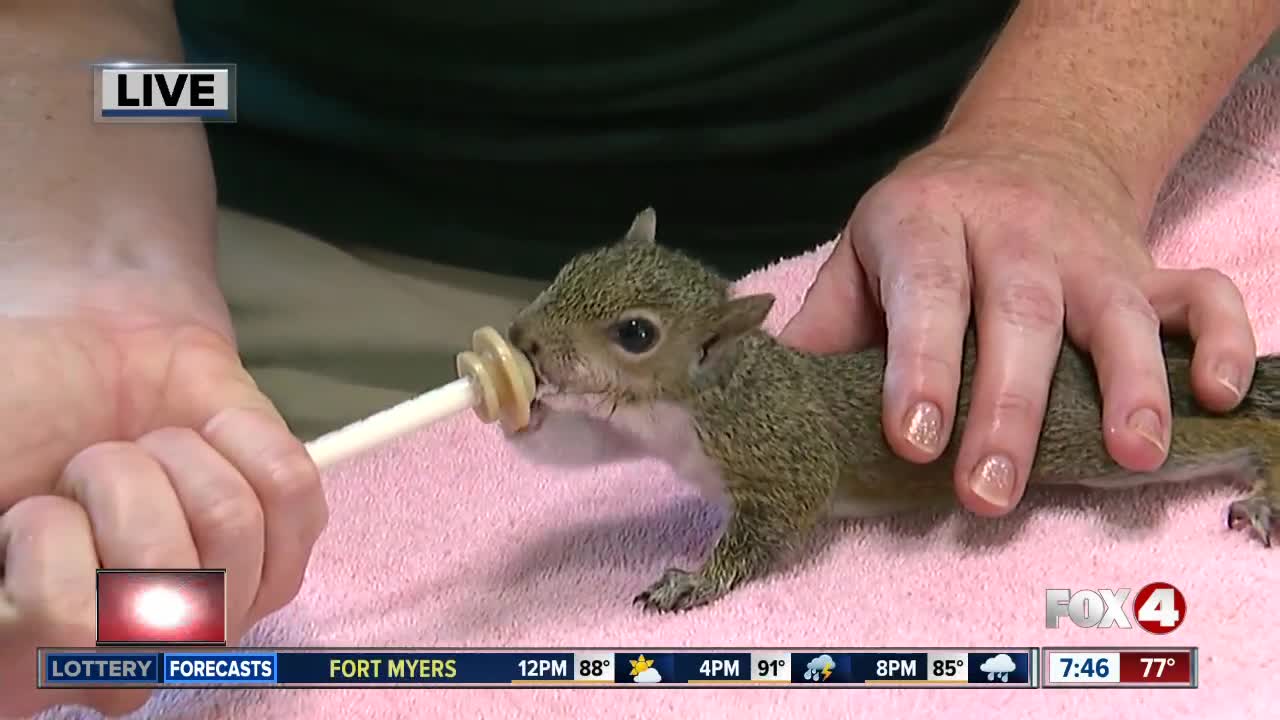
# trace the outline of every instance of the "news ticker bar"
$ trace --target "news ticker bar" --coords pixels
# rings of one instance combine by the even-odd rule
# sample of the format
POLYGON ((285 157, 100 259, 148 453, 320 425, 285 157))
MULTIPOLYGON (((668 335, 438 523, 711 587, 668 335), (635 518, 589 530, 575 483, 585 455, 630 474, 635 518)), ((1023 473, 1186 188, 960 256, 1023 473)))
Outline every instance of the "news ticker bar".
POLYGON ((310 688, 394 687, 683 687, 712 685, 746 687, 949 687, 972 688, 1102 687, 1197 687, 1197 648, 969 648, 843 649, 568 649, 252 649, 230 648, 189 650, 43 649, 39 651, 39 688, 132 687, 310 688))

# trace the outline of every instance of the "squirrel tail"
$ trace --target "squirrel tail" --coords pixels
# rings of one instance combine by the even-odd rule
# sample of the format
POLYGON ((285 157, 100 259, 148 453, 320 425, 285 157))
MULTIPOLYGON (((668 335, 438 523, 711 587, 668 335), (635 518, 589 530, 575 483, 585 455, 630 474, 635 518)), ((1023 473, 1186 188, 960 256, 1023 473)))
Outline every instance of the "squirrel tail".
POLYGON ((1249 390, 1234 415, 1265 420, 1280 420, 1280 354, 1258 357, 1255 373, 1249 390))

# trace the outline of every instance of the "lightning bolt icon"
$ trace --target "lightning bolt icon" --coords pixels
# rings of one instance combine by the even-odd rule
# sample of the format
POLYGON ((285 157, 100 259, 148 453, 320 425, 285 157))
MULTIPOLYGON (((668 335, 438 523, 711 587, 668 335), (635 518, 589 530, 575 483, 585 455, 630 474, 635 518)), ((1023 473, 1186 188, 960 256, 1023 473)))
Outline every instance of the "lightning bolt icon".
POLYGON ((825 666, 822 673, 823 680, 827 680, 832 673, 832 664, 828 663, 825 666))

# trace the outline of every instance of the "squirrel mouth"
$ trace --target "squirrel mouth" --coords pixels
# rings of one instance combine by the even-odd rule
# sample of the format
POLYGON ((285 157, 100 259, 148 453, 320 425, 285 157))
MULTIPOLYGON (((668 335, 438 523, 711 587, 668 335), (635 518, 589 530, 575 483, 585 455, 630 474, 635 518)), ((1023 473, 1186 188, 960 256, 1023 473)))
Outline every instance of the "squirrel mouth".
POLYGON ((558 384, 549 378, 543 367, 536 360, 530 364, 535 382, 534 385, 534 402, 545 396, 558 393, 562 391, 558 384))
POLYGON ((534 382, 535 398, 548 393, 548 392, 557 390, 556 384, 549 379, 541 364, 535 359, 530 363, 535 383, 534 382))
POLYGON ((533 402, 538 404, 544 398, 548 396, 558 395, 563 392, 560 388, 552 383, 544 381, 539 381, 535 387, 533 402))

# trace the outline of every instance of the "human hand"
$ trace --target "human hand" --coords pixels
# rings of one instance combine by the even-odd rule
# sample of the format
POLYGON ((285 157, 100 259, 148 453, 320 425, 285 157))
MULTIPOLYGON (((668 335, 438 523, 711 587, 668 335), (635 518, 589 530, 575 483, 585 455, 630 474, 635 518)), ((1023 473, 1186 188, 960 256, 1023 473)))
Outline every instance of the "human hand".
POLYGON ((293 599, 300 586, 311 549, 327 520, 327 510, 316 470, 306 452, 239 363, 223 303, 215 287, 168 272, 113 270, 109 276, 92 275, 87 269, 10 268, 0 285, 0 430, 0 563, 0 715, 28 714, 52 704, 87 704, 114 715, 138 708, 150 694, 140 690, 36 691, 36 646, 92 646, 95 639, 95 572, 96 568, 226 568, 228 640, 233 643, 256 622, 293 599))
POLYGON ((941 455, 954 428, 963 339, 973 308, 979 340, 972 398, 956 458, 955 490, 963 505, 981 515, 1001 515, 1021 500, 1034 457, 1064 328, 1073 342, 1093 356, 1103 398, 1102 424, 1109 454, 1129 471, 1154 471, 1166 460, 1170 434, 1170 399, 1159 331, 1188 332, 1196 342, 1191 374, 1197 399, 1210 410, 1225 411, 1238 404, 1252 377, 1257 349, 1239 290, 1220 272, 1156 269, 1145 243, 1146 218, 1104 162, 1086 146, 1056 138, 1032 137, 1009 127, 994 134, 952 132, 906 160, 860 200, 832 254, 820 270, 800 310, 780 336, 787 344, 818 352, 847 351, 882 341, 888 350, 882 420, 888 442, 903 459, 925 463, 941 455))

